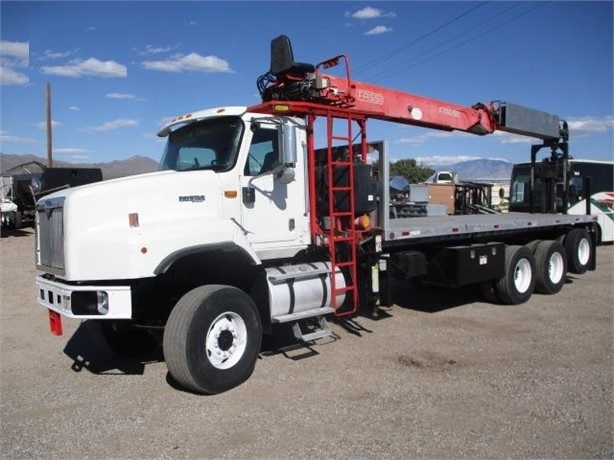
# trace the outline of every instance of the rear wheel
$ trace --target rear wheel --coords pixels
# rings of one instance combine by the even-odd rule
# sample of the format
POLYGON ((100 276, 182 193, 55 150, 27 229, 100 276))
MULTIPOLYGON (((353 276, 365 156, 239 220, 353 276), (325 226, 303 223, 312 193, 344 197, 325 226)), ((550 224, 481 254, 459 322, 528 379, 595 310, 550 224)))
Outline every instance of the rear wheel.
POLYGON ((569 271, 576 274, 584 274, 588 269, 592 253, 592 242, 589 234, 584 228, 577 228, 570 231, 567 235, 564 241, 564 246, 567 253, 568 267, 569 271))
POLYGON ((262 337, 262 327, 258 311, 252 299, 242 291, 231 286, 209 285, 196 288, 184 295, 172 311, 166 326, 163 339, 163 351, 169 372, 178 383, 188 389, 201 393, 217 394, 237 386, 249 378, 253 371, 260 349, 262 337))
POLYGON ((560 242, 554 241, 540 241, 535 250, 536 272, 536 292, 544 294, 554 294, 559 292, 562 288, 565 282, 567 267, 567 254, 565 248, 560 242))
POLYGON ((490 281, 485 281, 480 283, 480 291, 483 297, 488 301, 494 303, 500 303, 500 300, 497 294, 496 287, 496 281, 488 280, 490 281))
POLYGON ((507 246, 505 257, 505 273, 503 277, 496 282, 496 292, 498 297, 503 303, 512 305, 524 303, 530 298, 534 290, 536 281, 535 276, 535 260, 532 252, 528 247, 522 246, 507 246))

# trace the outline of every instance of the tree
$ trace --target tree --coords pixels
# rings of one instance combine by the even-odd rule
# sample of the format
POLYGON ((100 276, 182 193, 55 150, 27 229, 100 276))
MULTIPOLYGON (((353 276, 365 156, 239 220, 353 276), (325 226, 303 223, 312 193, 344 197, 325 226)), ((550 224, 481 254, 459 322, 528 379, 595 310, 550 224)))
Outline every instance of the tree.
POLYGON ((403 159, 390 163, 390 176, 404 176, 412 184, 423 182, 435 172, 435 170, 426 166, 418 165, 415 159, 403 159))

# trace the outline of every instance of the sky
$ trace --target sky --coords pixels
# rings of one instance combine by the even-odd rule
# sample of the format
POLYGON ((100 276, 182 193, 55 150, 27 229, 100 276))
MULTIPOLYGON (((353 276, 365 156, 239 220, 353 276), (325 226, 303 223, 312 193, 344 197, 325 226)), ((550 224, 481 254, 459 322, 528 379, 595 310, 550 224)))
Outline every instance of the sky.
MULTIPOLYGON (((316 64, 338 54, 348 55, 353 79, 470 107, 479 102, 506 101, 552 113, 569 122, 571 156, 583 159, 614 160, 613 29, 613 1, 571 1, 481 2, 447 1, 86 1, 0 1, 0 153, 31 154, 47 158, 45 85, 50 84, 54 159, 76 163, 96 163, 146 156, 159 161, 165 144, 155 133, 171 118, 205 108, 234 105, 252 105, 260 102, 255 79, 270 68, 270 41, 282 33, 290 37, 296 61, 316 64)), ((423 164, 444 164, 480 158, 501 159, 512 162, 529 162, 532 139, 499 132, 483 137, 457 132, 449 133, 371 120, 368 131, 370 140, 388 140, 391 160, 413 158, 423 164)))

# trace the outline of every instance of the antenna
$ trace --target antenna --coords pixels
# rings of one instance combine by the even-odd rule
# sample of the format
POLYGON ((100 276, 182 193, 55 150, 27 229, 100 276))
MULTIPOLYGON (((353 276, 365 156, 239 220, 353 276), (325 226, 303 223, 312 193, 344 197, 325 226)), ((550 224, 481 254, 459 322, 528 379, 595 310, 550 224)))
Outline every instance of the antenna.
POLYGON ((51 108, 51 88, 49 82, 46 85, 46 120, 47 142, 47 165, 49 168, 53 167, 52 150, 52 131, 51 108))

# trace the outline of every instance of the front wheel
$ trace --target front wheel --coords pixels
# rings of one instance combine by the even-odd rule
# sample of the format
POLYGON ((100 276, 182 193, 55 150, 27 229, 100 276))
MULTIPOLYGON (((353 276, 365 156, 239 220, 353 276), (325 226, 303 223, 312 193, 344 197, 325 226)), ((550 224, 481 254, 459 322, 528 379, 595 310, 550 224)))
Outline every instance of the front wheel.
POLYGON ((249 378, 253 371, 260 349, 262 337, 262 329, 260 317, 253 300, 241 290, 230 286, 208 285, 198 287, 187 293, 180 299, 170 314, 163 337, 163 352, 169 372, 178 383, 187 389, 201 393, 216 394, 237 386, 249 378))

